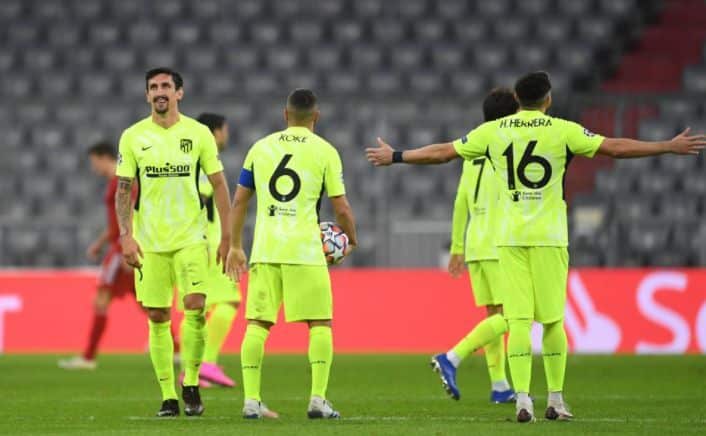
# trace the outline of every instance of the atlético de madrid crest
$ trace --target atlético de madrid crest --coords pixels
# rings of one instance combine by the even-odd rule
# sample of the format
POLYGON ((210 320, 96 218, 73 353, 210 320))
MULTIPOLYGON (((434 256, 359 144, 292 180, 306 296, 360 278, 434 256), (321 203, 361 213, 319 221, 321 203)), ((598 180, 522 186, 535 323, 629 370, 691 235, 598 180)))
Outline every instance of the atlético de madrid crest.
POLYGON ((180 147, 181 151, 185 153, 189 153, 191 152, 193 147, 192 140, 190 139, 181 139, 180 143, 180 147))

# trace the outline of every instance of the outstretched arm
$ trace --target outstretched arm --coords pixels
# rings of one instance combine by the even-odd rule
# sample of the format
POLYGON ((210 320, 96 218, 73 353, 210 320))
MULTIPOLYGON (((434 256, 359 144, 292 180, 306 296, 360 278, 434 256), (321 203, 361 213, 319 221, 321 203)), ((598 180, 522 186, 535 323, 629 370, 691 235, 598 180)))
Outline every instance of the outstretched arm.
POLYGON ((460 157, 456 150, 451 142, 434 144, 410 150, 400 151, 396 151, 388 144, 380 138, 376 138, 379 146, 375 148, 367 148, 366 153, 367 159, 375 166, 386 166, 395 163, 403 163, 423 165, 428 165, 443 164, 460 157))
POLYGON ((601 144, 597 152, 602 155, 606 155, 613 158, 635 158, 653 156, 668 153, 686 155, 698 155, 700 151, 706 146, 706 135, 697 135, 689 136, 690 129, 688 128, 672 139, 667 141, 656 141, 652 142, 642 141, 626 138, 605 138, 601 144))

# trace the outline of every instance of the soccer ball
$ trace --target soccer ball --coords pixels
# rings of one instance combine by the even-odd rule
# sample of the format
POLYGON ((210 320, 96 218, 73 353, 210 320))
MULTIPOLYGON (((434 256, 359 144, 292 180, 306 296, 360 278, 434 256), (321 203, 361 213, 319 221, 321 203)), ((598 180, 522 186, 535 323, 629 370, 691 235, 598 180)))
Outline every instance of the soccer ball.
POLYGON ((320 225, 322 244, 324 253, 328 264, 337 264, 342 261, 349 242, 348 236, 344 233, 343 229, 333 222, 321 222, 320 225))

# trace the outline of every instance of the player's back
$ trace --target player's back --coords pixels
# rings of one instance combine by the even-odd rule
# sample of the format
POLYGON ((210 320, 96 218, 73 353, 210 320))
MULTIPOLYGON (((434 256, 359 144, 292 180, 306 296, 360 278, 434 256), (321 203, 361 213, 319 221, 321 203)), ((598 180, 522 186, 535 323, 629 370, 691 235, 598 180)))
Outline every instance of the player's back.
POLYGON ((498 202, 498 191, 492 174, 493 170, 490 162, 485 156, 468 161, 464 161, 462 177, 463 188, 466 206, 471 218, 466 235, 466 261, 471 261, 489 259, 497 259, 497 252, 495 244, 498 202))
POLYGON ((342 179, 340 158, 334 147, 306 127, 291 127, 285 130, 271 134, 255 143, 250 150, 243 166, 253 174, 257 201, 256 225, 251 259, 251 263, 276 263, 322 265, 326 264, 321 245, 318 215, 321 198, 326 189, 331 196, 330 178, 342 179))
POLYGON ((564 199, 564 173, 573 154, 593 156, 603 138, 588 131, 576 123, 546 115, 540 111, 522 110, 516 114, 483 124, 470 134, 467 141, 474 142, 467 147, 483 151, 490 157, 495 170, 494 174, 501 193, 501 213, 498 246, 568 246, 566 206, 564 199))

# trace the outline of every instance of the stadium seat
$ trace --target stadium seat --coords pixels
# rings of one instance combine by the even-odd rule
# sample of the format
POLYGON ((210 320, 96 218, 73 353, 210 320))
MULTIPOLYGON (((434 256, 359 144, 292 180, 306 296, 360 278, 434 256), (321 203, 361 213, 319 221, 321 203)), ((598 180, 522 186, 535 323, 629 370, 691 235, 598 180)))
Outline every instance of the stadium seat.
POLYGON ((498 39, 510 44, 526 39, 530 32, 529 20, 520 15, 507 15, 509 16, 504 16, 502 20, 497 20, 494 24, 493 28, 494 36, 498 39))
POLYGON ((419 46, 405 44, 396 46, 394 50, 389 51, 387 55, 390 59, 390 63, 396 70, 413 70, 421 67, 425 63, 426 55, 425 50, 420 50, 419 46))
POLYGON ((372 29, 373 41, 377 44, 394 44, 403 41, 405 37, 405 26, 400 22, 396 20, 385 19, 381 20, 377 20, 372 23, 372 29))
POLYGON ((108 21, 101 21, 99 22, 93 22, 88 25, 88 32, 87 39, 91 45, 99 46, 116 45, 121 42, 122 34, 120 27, 116 22, 108 21))
POLYGON ((431 49, 431 57, 435 68, 441 72, 454 71, 462 67, 467 56, 462 47, 458 47, 454 45, 438 45, 431 49))
POLYGON ((689 118, 694 118, 698 112, 698 104, 694 102, 684 99, 680 99, 662 99, 659 103, 659 114, 660 118, 666 118, 666 119, 683 121, 689 118))
MULTIPOLYGON (((368 71, 378 69, 383 65, 383 50, 381 47, 374 45, 356 45, 350 49, 350 61, 353 68, 364 71, 368 71)), ((313 57, 317 56, 314 52, 313 57)))
POLYGON ((255 44, 269 45, 278 42, 282 36, 282 28, 278 23, 272 22, 252 22, 249 27, 249 34, 255 44))
POLYGON ((412 31, 414 34, 416 40, 429 44, 434 44, 442 42, 446 36, 446 24, 440 20, 434 19, 427 19, 425 20, 415 20, 412 26, 412 31))
POLYGON ((337 42, 349 44, 359 42, 363 37, 363 24, 355 21, 344 20, 346 21, 337 21, 335 26, 332 26, 331 32, 333 37, 337 42))
POLYGON ((505 15, 510 9, 511 4, 509 0, 496 0, 491 2, 481 2, 477 3, 476 7, 478 14, 485 16, 490 19, 494 19, 502 15, 505 15))
POLYGON ((40 36, 39 27, 26 22, 19 21, 11 24, 6 28, 6 36, 8 44, 14 47, 27 47, 36 46, 40 41, 40 36))
POLYGON ((207 27, 206 32, 208 33, 209 43, 225 47, 229 50, 235 45, 241 42, 243 37, 243 26, 237 22, 216 22, 207 27))
POLYGON ((489 28, 485 21, 478 18, 469 18, 461 21, 456 21, 452 23, 453 33, 452 41, 456 41, 457 43, 467 47, 471 44, 481 44, 481 41, 488 39, 489 28))
POLYGON ((179 47, 196 44, 202 41, 202 32, 200 27, 198 24, 191 22, 186 21, 182 22, 176 22, 169 25, 168 32, 169 41, 179 47))
POLYGON ((638 137, 641 139, 650 141, 661 140, 673 137, 676 131, 674 122, 669 120, 655 119, 651 120, 645 120, 640 123, 638 131, 638 137))
POLYGON ((657 172, 653 173, 644 173, 639 176, 638 181, 638 191, 642 193, 651 194, 660 194, 673 191, 675 187, 675 180, 671 174, 657 172))
POLYGON ((572 25, 571 21, 562 16, 549 16, 542 18, 542 25, 537 26, 536 30, 538 39, 547 44, 556 44, 565 42, 570 38, 571 34, 572 25))
POLYGON ((302 48, 302 52, 307 61, 309 66, 315 71, 319 71, 326 72, 326 74, 335 74, 334 70, 340 67, 342 62, 343 52, 341 48, 333 45, 315 46, 302 48))
POLYGON ((303 45, 315 44, 319 42, 323 39, 324 26, 319 22, 311 20, 304 20, 300 21, 296 21, 290 25, 289 34, 293 43, 299 44, 305 44, 303 45))
POLYGON ((655 253, 665 249, 670 236, 670 228, 667 223, 651 221, 634 221, 627 226, 628 236, 628 240, 630 247, 638 253, 644 254, 651 253, 655 253))

